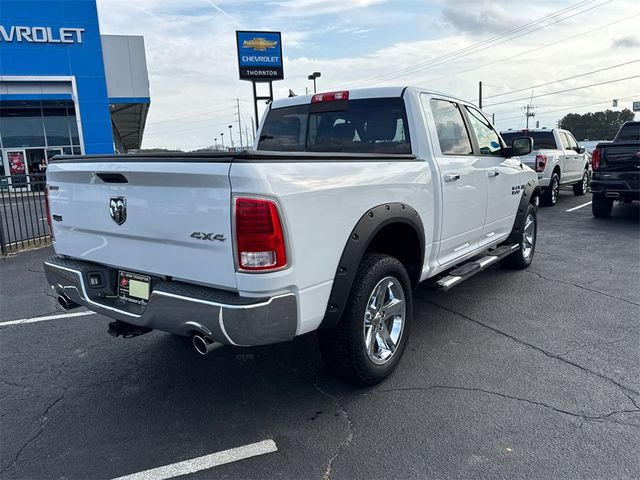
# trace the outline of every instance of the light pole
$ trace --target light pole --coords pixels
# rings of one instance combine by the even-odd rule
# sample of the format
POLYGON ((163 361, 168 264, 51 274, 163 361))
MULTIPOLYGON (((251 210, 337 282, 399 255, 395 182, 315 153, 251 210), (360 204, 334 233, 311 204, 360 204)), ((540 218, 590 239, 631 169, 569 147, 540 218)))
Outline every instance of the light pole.
POLYGON ((315 72, 308 76, 308 80, 313 80, 314 88, 314 95, 316 92, 316 79, 320 77, 321 77, 321 72, 315 72))
POLYGON ((216 138, 214 138, 214 144, 215 146, 214 147, 216 151, 218 149, 217 142, 218 139, 216 138))
POLYGON ((231 148, 234 148, 234 146, 232 132, 232 125, 229 125, 228 128, 229 128, 230 136, 230 140, 231 148))
POLYGON ((224 133, 221 132, 220 134, 221 138, 221 144, 223 151, 224 149, 224 133))

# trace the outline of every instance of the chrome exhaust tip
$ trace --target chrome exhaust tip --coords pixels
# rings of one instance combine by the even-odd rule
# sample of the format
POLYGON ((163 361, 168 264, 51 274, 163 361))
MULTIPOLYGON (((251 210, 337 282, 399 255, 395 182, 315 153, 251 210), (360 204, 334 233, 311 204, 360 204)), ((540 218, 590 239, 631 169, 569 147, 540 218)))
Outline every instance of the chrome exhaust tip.
POLYGON ((192 338, 193 344, 197 352, 202 355, 206 355, 214 350, 220 348, 223 344, 216 342, 209 338, 201 335, 195 334, 192 338))
POLYGON ((58 295, 57 300, 60 306, 66 311, 80 307, 81 306, 72 301, 65 295, 61 294, 62 295, 58 295))

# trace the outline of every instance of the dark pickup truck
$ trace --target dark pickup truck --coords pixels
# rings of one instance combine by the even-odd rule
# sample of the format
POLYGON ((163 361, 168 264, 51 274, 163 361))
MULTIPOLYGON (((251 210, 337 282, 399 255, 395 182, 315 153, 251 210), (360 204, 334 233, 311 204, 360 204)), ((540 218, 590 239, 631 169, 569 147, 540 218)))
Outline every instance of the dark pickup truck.
POLYGON ((604 142, 598 144, 592 154, 592 167, 593 173, 591 185, 592 195, 592 210, 594 217, 605 218, 611 216, 614 199, 622 203, 640 200, 640 122, 634 121, 623 124, 612 142, 604 142))

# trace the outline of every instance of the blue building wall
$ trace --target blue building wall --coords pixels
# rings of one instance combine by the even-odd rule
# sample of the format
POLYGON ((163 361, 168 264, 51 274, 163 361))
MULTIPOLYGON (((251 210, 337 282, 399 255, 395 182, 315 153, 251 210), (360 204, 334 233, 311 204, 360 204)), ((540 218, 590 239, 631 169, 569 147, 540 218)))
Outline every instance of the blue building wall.
POLYGON ((0 40, 0 76, 75 76, 85 153, 113 153, 113 139, 97 10, 96 0, 0 0, 0 24, 8 31, 12 26, 51 27, 54 35, 62 28, 83 28, 82 43, 50 43, 8 42, 0 40))

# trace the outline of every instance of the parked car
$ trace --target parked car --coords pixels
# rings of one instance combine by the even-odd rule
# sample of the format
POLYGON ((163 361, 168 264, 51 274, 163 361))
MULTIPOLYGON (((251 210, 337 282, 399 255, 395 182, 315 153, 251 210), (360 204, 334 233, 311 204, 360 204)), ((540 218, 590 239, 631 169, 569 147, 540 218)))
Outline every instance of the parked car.
POLYGON ((584 147, 579 146, 573 135, 565 130, 555 128, 553 129, 509 130, 500 133, 507 142, 516 137, 525 135, 533 138, 533 152, 522 159, 524 163, 534 169, 538 174, 538 180, 542 189, 541 204, 548 206, 553 206, 557 203, 560 186, 571 185, 575 195, 584 195, 588 192, 589 182, 589 156, 584 147))
POLYGON ((623 124, 612 142, 602 142, 597 145, 592 154, 592 161, 593 177, 591 186, 592 192, 592 212, 595 217, 604 218, 611 216, 614 201, 625 203, 640 200, 640 122, 634 121, 623 124))
POLYGON ((514 138, 508 147, 479 109, 461 100, 417 88, 376 88, 326 93, 275 100, 270 105, 261 126, 255 152, 229 153, 62 157, 53 159, 47 172, 49 202, 57 255, 44 261, 47 279, 66 309, 81 305, 117 320, 109 325, 113 335, 134 336, 155 329, 192 337, 196 348, 202 355, 223 344, 250 346, 281 342, 317 330, 323 356, 333 370, 364 385, 380 382, 394 370, 407 344, 413 311, 412 290, 422 281, 445 291, 497 262, 514 269, 526 268, 534 258, 537 230, 537 175, 518 158, 531 152, 531 138, 514 138))

